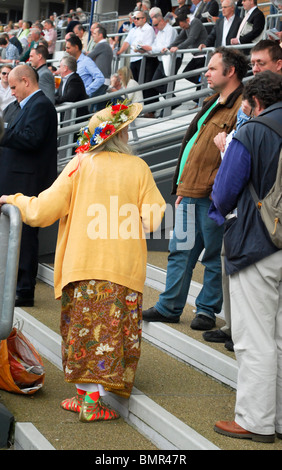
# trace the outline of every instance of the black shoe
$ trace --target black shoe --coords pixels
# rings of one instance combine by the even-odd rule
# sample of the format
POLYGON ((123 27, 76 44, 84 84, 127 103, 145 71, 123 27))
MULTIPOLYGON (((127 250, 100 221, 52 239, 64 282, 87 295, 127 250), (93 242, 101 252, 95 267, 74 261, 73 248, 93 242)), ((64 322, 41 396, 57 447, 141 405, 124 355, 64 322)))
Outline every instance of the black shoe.
POLYGON ((232 340, 231 338, 225 342, 225 348, 229 351, 234 352, 234 345, 232 340))
POLYGON ((174 323, 179 323, 179 317, 171 318, 173 317, 166 317, 160 314, 155 307, 152 307, 142 312, 143 320, 149 322, 155 322, 174 323))
POLYGON ((15 299, 15 307, 33 307, 34 305, 34 298, 32 297, 21 297, 17 295, 15 299))
POLYGON ((190 327, 195 330, 209 330, 215 327, 215 320, 214 320, 211 318, 201 314, 197 314, 193 320, 192 321, 190 327))
POLYGON ((211 342, 220 343, 224 343, 229 340, 230 340, 230 336, 225 333, 221 329, 217 329, 219 330, 207 331, 204 334, 203 332, 203 337, 206 341, 211 342))

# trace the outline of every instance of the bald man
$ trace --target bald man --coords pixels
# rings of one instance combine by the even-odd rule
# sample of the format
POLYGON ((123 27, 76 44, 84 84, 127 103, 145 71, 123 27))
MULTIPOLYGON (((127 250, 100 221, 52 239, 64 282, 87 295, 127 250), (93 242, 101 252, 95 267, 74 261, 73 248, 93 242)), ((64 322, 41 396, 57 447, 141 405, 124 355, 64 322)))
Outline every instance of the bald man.
MULTIPOLYGON (((20 110, 9 123, 0 145, 1 149, 0 156, 0 194, 13 194, 19 192, 29 196, 36 195, 51 185, 57 175, 57 114, 54 106, 39 88, 37 74, 29 65, 19 65, 12 70, 9 75, 9 84, 12 94, 19 103, 20 110)), ((29 227, 24 224, 23 227, 16 296, 16 306, 33 306, 38 262, 38 229, 29 227)))

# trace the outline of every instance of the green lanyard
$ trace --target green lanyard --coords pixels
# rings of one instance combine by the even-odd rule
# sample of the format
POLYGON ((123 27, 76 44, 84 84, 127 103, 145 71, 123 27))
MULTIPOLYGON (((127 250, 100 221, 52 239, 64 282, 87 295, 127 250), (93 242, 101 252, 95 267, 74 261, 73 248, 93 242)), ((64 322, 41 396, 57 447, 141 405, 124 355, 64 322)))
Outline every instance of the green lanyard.
POLYGON ((202 125, 212 109, 218 104, 218 100, 216 100, 211 106, 204 114, 199 120, 197 123, 197 130, 195 133, 187 143, 182 155, 180 165, 179 174, 177 182, 178 185, 185 165, 189 155, 190 151, 196 140, 200 131, 202 125))

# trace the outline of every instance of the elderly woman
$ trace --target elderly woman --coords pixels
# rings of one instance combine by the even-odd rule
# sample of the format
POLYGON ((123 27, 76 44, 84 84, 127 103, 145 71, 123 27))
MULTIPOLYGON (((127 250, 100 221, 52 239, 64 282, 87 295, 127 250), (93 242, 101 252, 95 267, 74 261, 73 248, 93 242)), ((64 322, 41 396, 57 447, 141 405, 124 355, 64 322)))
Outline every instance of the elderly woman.
POLYGON ((65 410, 79 412, 79 419, 85 422, 117 419, 118 413, 104 404, 100 397, 109 391, 127 398, 131 394, 140 353, 142 310, 142 295, 146 272, 146 232, 151 232, 159 226, 165 209, 165 202, 157 188, 149 168, 143 160, 131 154, 128 144, 128 125, 141 113, 142 105, 137 103, 128 106, 124 104, 110 106, 92 116, 87 128, 82 129, 76 156, 68 164, 52 186, 35 197, 29 197, 19 194, 0 197, 0 204, 9 203, 19 207, 24 222, 29 225, 45 227, 60 219, 55 261, 54 277, 55 297, 61 299, 62 362, 66 381, 76 384, 76 395, 72 398, 64 400, 61 405, 65 410))

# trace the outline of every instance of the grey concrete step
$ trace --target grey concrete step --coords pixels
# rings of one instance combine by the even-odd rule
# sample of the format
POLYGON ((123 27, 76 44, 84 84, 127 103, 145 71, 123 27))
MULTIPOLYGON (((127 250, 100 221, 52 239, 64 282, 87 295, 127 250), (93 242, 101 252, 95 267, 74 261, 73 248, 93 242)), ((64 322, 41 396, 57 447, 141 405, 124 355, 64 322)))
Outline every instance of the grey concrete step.
MULTIPOLYGON (((160 449, 173 450, 213 450, 218 448, 212 443, 177 418, 136 388, 135 387, 129 401, 111 394, 107 397, 107 401, 116 408, 124 419, 142 433, 160 449)), ((59 334, 53 331, 24 310, 16 307, 15 312, 15 320, 22 324, 24 334, 30 339, 32 343, 42 356, 55 365, 58 369, 62 370, 61 359, 61 339, 59 334)))
MULTIPOLYGON (((77 429, 83 432, 75 414, 59 410, 59 400, 65 398, 70 391, 70 384, 65 384, 61 367, 59 326, 60 304, 52 299, 52 271, 40 265, 39 276, 44 282, 38 281, 36 307, 28 309, 15 308, 15 318, 23 323, 24 332, 32 341, 44 358, 47 367, 46 382, 42 390, 43 396, 35 396, 32 406, 41 401, 56 424, 59 435, 55 440, 48 421, 46 427, 40 416, 29 424, 34 427, 33 432, 38 433, 39 441, 56 449, 81 448, 101 449, 106 440, 108 449, 121 449, 166 450, 177 452, 193 450, 269 449, 269 445, 227 438, 214 432, 213 425, 217 419, 233 419, 237 368, 234 354, 224 351, 224 345, 209 345, 202 340, 201 333, 189 330, 189 324, 193 311, 193 299, 202 280, 194 281, 180 324, 172 325, 143 322, 143 334, 142 353, 137 371, 134 391, 128 401, 112 395, 107 399, 120 412, 122 419, 114 423, 102 423, 102 429, 109 429, 108 424, 112 425, 112 432, 104 434, 104 442, 89 443, 87 431, 84 440, 80 439, 76 442, 74 437, 77 429), (50 390, 49 381, 56 382, 54 388, 51 408, 48 394, 50 390), (121 426, 124 437, 120 447, 116 447, 121 426), (128 429, 132 429, 134 440, 130 439, 128 429), (65 425, 71 423, 72 427, 65 425)), ((164 286, 165 266, 161 268, 149 264, 144 295, 144 309, 153 303, 164 286)), ((24 412, 21 397, 17 397, 20 417, 24 412)), ((282 440, 271 446, 271 450, 282 449, 282 440)), ((18 425, 23 436, 22 427, 23 423, 19 420, 18 425)))

